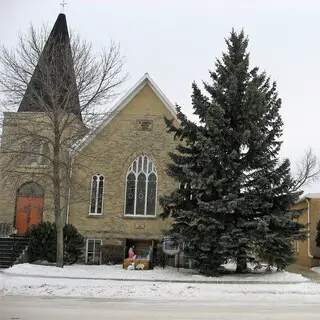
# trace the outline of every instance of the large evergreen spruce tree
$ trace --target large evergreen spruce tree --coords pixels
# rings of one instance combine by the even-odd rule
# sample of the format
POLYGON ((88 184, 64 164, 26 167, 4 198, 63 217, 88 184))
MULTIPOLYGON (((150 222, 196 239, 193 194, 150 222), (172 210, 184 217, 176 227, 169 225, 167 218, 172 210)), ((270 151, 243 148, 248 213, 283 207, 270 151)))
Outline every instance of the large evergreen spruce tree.
POLYGON ((271 264, 277 264, 282 268, 292 260, 292 242, 294 238, 302 237, 300 231, 302 226, 294 220, 295 213, 288 210, 300 194, 291 192, 294 182, 290 176, 290 164, 288 160, 279 161, 279 151, 281 146, 282 122, 279 112, 281 101, 277 95, 275 82, 271 84, 269 79, 264 72, 260 73, 258 68, 249 68, 248 40, 243 32, 237 33, 233 30, 226 41, 227 51, 215 64, 215 71, 210 72, 211 81, 204 84, 206 95, 193 83, 192 101, 194 112, 200 119, 199 125, 192 122, 176 107, 180 126, 176 128, 170 119, 166 119, 169 130, 182 142, 177 148, 176 152, 170 154, 172 161, 168 166, 168 174, 178 182, 180 187, 169 195, 162 197, 161 202, 164 209, 163 218, 173 218, 170 236, 177 241, 186 243, 185 253, 194 261, 201 272, 208 274, 219 272, 222 263, 230 259, 237 263, 237 272, 246 272, 248 259, 265 260, 271 264))

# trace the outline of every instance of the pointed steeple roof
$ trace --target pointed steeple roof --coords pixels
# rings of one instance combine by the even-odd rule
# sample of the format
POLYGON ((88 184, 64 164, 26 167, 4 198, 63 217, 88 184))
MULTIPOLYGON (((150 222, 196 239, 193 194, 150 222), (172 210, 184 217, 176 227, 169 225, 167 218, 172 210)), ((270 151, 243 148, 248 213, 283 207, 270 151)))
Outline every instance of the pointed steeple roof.
POLYGON ((75 73, 66 18, 65 14, 60 13, 48 38, 39 59, 18 110, 18 112, 46 112, 51 110, 64 111, 73 113, 82 121, 79 98, 77 89, 75 73))

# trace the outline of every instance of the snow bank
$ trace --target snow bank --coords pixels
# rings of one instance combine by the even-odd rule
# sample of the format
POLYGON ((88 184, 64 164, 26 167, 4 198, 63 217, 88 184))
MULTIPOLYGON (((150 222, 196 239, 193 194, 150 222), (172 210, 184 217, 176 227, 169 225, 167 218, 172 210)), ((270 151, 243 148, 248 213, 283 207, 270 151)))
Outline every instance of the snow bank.
MULTIPOLYGON (((278 302, 284 299, 300 299, 317 301, 320 294, 320 285, 311 282, 300 275, 287 272, 258 273, 245 275, 229 275, 218 277, 207 277, 197 274, 195 270, 181 269, 178 273, 177 269, 168 267, 164 269, 160 268, 143 271, 130 271, 122 269, 121 265, 110 266, 104 265, 99 266, 75 265, 58 268, 51 266, 20 264, 7 269, 0 273, 0 295, 57 296, 106 298, 164 300, 200 300, 198 301, 221 299, 227 300, 233 298, 243 301, 247 300, 268 301, 278 302), (187 283, 178 283, 173 281, 189 281, 187 283), (156 282, 160 281, 171 281, 173 282, 156 282), (286 284, 283 282, 291 282, 286 284)), ((226 265, 227 269, 232 269, 234 265, 226 265)))
MULTIPOLYGON (((298 274, 286 272, 276 272, 274 271, 267 273, 261 270, 251 274, 239 275, 226 275, 218 277, 206 277, 197 273, 196 271, 188 269, 181 269, 178 272, 176 268, 167 267, 164 269, 157 267, 152 270, 146 270, 140 271, 136 270, 130 271, 123 269, 121 265, 115 265, 111 266, 107 265, 92 266, 86 265, 78 265, 66 266, 63 268, 59 268, 52 266, 48 266, 28 264, 18 264, 3 271, 5 274, 54 277, 84 278, 85 279, 132 280, 178 281, 213 282, 290 282, 297 283, 308 282, 309 280, 298 274)), ((232 270, 235 266, 229 263, 225 268, 232 270)))
POLYGON ((285 299, 296 299, 297 304, 301 299, 311 301, 318 301, 320 293, 320 285, 313 283, 285 284, 223 284, 201 283, 181 283, 145 282, 102 280, 67 279, 51 278, 27 277, 18 277, 0 273, 0 295, 54 296, 58 296, 106 298, 156 300, 172 300, 209 301, 217 299, 235 299, 243 301, 250 301, 254 300, 263 301, 271 301, 278 302, 285 299))

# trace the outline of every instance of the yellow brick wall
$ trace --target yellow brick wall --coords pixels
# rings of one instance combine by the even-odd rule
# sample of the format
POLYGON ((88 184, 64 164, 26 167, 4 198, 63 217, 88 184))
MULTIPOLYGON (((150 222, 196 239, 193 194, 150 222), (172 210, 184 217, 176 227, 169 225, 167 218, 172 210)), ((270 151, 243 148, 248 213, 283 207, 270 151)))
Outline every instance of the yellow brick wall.
MULTIPOLYGON (((311 219, 310 228, 310 234, 308 235, 309 239, 303 242, 299 242, 298 247, 298 251, 296 257, 296 262, 307 267, 311 267, 316 265, 320 265, 320 259, 310 257, 310 255, 316 257, 320 257, 320 248, 316 246, 315 240, 317 231, 316 229, 317 223, 320 219, 320 199, 309 199, 310 221, 311 219)), ((293 206, 293 209, 303 209, 304 211, 302 215, 299 219, 299 223, 300 222, 307 226, 308 224, 308 203, 306 200, 302 202, 293 206)))
MULTIPOLYGON (((41 130, 41 126, 45 128, 48 126, 48 122, 42 113, 19 113, 9 112, 4 114, 3 132, 0 159, 0 184, 1 188, 0 197, 0 223, 7 223, 14 224, 17 190, 24 184, 30 182, 36 182, 43 188, 46 195, 50 193, 47 187, 47 179, 36 173, 44 173, 45 168, 28 168, 19 166, 20 160, 27 155, 19 154, 21 146, 31 142, 32 138, 31 133, 37 135, 41 130), (8 153, 7 145, 10 150, 17 150, 18 154, 8 153), (27 134, 31 135, 28 138, 27 134)), ((45 205, 48 209, 44 209, 44 219, 52 218, 50 213, 51 207, 49 197, 45 201, 45 205)))
POLYGON ((166 173, 166 165, 170 160, 167 152, 174 150, 176 143, 173 139, 173 135, 168 133, 164 121, 164 116, 172 118, 171 114, 150 87, 146 85, 113 119, 75 159, 73 174, 74 183, 77 187, 73 188, 70 209, 69 220, 85 237, 105 239, 103 243, 121 244, 125 238, 138 239, 162 239, 164 230, 169 228, 169 221, 164 221, 158 217, 162 209, 158 203, 155 217, 124 217, 125 187, 127 170, 135 158, 141 155, 147 155, 153 162, 157 169, 158 181, 158 197, 168 192, 174 188, 175 184, 166 173), (89 211, 91 180, 92 175, 97 173, 104 175, 105 181, 103 211, 102 216, 88 216, 89 211), (152 131, 142 131, 137 129, 137 120, 145 119, 154 121, 152 131))
POLYGON ((311 266, 320 265, 320 247, 317 247, 315 241, 317 233, 316 227, 318 222, 320 219, 320 199, 311 199, 310 202, 310 217, 311 215, 310 221, 311 219, 310 228, 310 247, 311 255, 315 257, 313 258, 311 262, 311 266), (317 259, 314 258, 317 257, 317 259))
MULTIPOLYGON (((52 131, 48 130, 52 124, 45 113, 27 112, 9 112, 4 114, 3 134, 1 143, 0 164, 0 223, 7 223, 14 224, 17 190, 24 184, 30 182, 36 182, 43 188, 45 196, 43 215, 43 220, 54 221, 54 213, 52 187, 52 181, 48 177, 52 168, 46 166, 34 167, 29 167, 20 166, 20 160, 27 155, 22 152, 19 154, 22 145, 26 145, 32 141, 35 137, 39 139, 52 135, 52 131), (6 154, 6 146, 12 150, 18 150, 17 154, 12 153, 6 154)), ((61 139, 67 137, 83 136, 87 131, 84 125, 75 117, 70 117, 62 119, 70 123, 64 131, 61 139)), ((61 199, 63 210, 65 216, 66 204, 65 206, 67 191, 63 189, 63 194, 61 199)))

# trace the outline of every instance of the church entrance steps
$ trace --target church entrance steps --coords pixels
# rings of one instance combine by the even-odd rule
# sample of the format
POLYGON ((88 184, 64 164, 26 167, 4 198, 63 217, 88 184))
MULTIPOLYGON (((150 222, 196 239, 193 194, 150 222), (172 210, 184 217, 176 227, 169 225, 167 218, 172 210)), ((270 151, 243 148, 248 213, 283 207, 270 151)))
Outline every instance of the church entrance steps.
POLYGON ((27 247, 29 243, 29 239, 24 237, 2 237, 4 238, 0 238, 0 268, 7 268, 18 262, 19 259, 23 252, 27 247))

